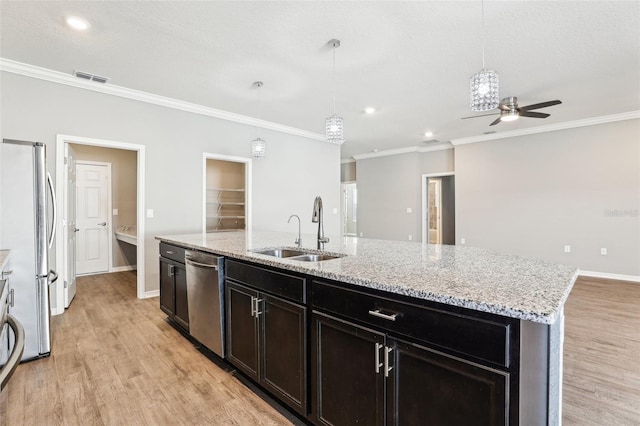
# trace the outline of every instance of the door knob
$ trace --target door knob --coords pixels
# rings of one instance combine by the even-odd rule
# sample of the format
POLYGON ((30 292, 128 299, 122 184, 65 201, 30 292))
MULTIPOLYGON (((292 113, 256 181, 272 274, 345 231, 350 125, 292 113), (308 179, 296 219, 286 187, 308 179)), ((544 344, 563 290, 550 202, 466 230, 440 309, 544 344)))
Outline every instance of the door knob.
POLYGON ((80 229, 78 228, 74 228, 74 232, 79 232, 80 229))
POLYGON ((102 222, 97 225, 103 226, 105 226, 108 224, 106 222, 102 222))

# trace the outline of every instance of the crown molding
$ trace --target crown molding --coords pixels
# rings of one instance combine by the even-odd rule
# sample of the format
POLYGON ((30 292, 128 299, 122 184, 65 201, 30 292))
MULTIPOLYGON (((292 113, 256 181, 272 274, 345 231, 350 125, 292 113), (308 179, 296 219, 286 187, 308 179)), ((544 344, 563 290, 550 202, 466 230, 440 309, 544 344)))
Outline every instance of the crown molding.
POLYGON ((488 135, 484 135, 464 138, 452 139, 451 143, 455 146, 487 141, 522 136, 549 132, 581 127, 610 123, 614 122, 640 118, 640 110, 604 116, 595 117, 584 119, 534 127, 510 131, 500 132, 488 135))
POLYGON ((353 158, 348 158, 346 159, 341 159, 341 164, 344 164, 355 163, 356 160, 353 158))
POLYGON ((354 160, 360 160, 373 158, 390 156, 411 153, 417 152, 418 153, 432 152, 437 151, 453 149, 454 147, 449 144, 442 144, 440 145, 423 147, 415 146, 381 151, 362 154, 353 155, 354 160))
POLYGON ((105 84, 82 80, 72 75, 0 57, 0 71, 3 71, 20 75, 92 91, 138 101, 183 111, 266 129, 320 141, 325 141, 325 135, 320 134, 251 117, 174 99, 107 83, 105 84))

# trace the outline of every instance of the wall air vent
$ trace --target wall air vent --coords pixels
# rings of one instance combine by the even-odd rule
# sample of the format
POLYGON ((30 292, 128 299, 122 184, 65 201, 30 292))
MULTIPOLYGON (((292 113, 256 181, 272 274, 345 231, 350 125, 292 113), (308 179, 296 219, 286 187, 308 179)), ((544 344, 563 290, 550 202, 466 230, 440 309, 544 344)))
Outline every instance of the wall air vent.
POLYGON ((73 75, 79 78, 89 80, 100 83, 106 83, 109 79, 109 78, 92 74, 86 72, 75 70, 74 69, 73 75))

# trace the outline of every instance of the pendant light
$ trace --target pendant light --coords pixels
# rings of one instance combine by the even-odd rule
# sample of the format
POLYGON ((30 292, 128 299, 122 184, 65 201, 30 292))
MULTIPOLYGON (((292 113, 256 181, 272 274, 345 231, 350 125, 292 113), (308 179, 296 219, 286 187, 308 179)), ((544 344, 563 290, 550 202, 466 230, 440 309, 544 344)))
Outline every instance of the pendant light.
POLYGON ((485 111, 494 109, 498 107, 500 102, 499 91, 499 76, 497 72, 485 68, 485 36, 484 13, 484 0, 481 1, 482 12, 482 69, 471 77, 470 82, 470 108, 474 111, 485 111))
MULTIPOLYGON (((252 158, 266 158, 266 142, 259 137, 252 141, 252 158)), ((263 85, 263 81, 257 81, 253 83, 253 86, 258 88, 258 107, 259 111, 258 117, 261 121, 261 88, 263 85)))
POLYGON ((345 141, 343 131, 343 119, 336 114, 336 87, 335 56, 336 50, 341 44, 340 40, 332 39, 328 43, 333 49, 333 110, 334 114, 326 119, 326 141, 333 144, 342 145, 345 141))

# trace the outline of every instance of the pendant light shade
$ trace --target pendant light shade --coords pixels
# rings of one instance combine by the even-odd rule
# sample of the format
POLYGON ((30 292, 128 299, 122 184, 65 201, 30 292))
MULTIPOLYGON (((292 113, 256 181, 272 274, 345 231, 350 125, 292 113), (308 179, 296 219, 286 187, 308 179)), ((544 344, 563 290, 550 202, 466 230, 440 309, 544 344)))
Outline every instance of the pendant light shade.
MULTIPOLYGON (((266 158, 266 142, 259 137, 252 141, 252 158, 266 158)), ((263 81, 256 81, 251 85, 258 88, 258 118, 261 119, 261 88, 263 85, 263 81)))
POLYGON ((328 43, 333 49, 333 106, 334 114, 326 119, 326 141, 333 144, 341 145, 345 142, 343 130, 343 119, 336 114, 336 92, 335 69, 335 52, 338 47, 340 47, 340 41, 336 39, 331 39, 328 43))
POLYGON ((252 141, 252 157, 255 158, 265 158, 266 156, 266 143, 263 139, 259 138, 256 138, 256 139, 252 141))
POLYGON ((470 80, 470 108, 474 111, 485 111, 494 109, 498 107, 500 102, 499 91, 499 77, 498 73, 492 70, 488 70, 483 68, 483 69, 472 76, 470 80))
POLYGON ((485 111, 494 109, 498 107, 500 102, 499 89, 499 76, 497 72, 485 68, 485 36, 484 13, 484 1, 482 0, 482 64, 483 68, 471 77, 470 82, 470 109, 473 111, 485 111))

